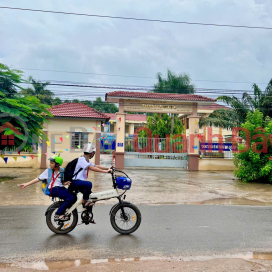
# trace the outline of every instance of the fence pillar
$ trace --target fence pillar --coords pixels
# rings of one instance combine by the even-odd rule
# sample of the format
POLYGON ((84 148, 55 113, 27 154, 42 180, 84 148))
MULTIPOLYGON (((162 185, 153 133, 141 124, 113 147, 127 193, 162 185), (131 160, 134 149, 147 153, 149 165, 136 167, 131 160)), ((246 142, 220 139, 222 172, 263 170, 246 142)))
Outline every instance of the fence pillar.
POLYGON ((95 163, 96 165, 100 165, 100 160, 101 144, 101 121, 97 121, 96 124, 96 128, 97 128, 95 136, 96 138, 95 137, 96 142, 96 146, 95 163))
POLYGON ((199 170, 199 140, 198 136, 199 132, 199 121, 200 117, 198 116, 197 115, 197 103, 194 103, 193 108, 193 113, 189 118, 189 143, 187 147, 188 157, 188 169, 191 170, 199 170))
POLYGON ((124 163, 125 145, 125 128, 126 114, 123 112, 119 112, 117 113, 116 114, 117 119, 116 128, 116 145, 115 162, 116 168, 124 168, 124 163))

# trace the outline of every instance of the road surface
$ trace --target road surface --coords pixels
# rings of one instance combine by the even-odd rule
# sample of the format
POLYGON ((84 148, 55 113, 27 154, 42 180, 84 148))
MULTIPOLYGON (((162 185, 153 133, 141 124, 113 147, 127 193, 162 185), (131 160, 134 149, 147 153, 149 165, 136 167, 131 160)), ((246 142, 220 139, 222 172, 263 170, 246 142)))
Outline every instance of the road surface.
POLYGON ((96 225, 78 225, 69 235, 54 235, 47 227, 44 214, 47 207, 43 206, 0 207, 0 239, 1 243, 0 252, 0 261, 4 260, 41 254, 46 257, 51 252, 50 257, 59 258, 84 258, 88 257, 93 259, 114 258, 132 258, 146 256, 198 255, 236 253, 251 251, 269 251, 272 247, 272 207, 240 206, 196 205, 138 205, 142 215, 142 223, 140 227, 133 235, 123 236, 115 232, 110 223, 109 216, 111 205, 97 205, 94 210, 96 225), (78 255, 81 251, 82 255, 78 255))

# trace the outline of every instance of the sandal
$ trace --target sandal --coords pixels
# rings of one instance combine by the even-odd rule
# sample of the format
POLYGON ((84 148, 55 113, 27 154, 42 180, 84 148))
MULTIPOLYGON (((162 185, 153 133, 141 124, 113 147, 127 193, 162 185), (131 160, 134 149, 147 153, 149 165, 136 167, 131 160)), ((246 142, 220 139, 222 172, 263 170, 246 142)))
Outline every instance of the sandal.
POLYGON ((93 202, 87 201, 83 203, 82 204, 83 208, 89 209, 93 208, 91 207, 96 203, 93 202))
POLYGON ((54 217, 54 220, 57 221, 69 221, 70 219, 70 217, 66 215, 57 215, 57 213, 54 217), (62 216, 61 218, 59 217, 62 216))
POLYGON ((93 218, 90 218, 89 223, 96 224, 96 223, 93 218))

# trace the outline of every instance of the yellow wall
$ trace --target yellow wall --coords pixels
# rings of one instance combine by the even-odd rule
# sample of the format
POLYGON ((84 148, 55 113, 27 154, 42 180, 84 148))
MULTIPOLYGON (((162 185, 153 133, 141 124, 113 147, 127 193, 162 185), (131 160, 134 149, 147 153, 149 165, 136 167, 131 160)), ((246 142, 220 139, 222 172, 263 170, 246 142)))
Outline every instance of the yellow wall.
POLYGON ((228 171, 233 170, 236 168, 233 163, 233 159, 207 158, 202 158, 204 159, 199 159, 199 170, 206 171, 217 171, 215 170, 222 171, 228 171))
POLYGON ((21 153, 21 155, 17 154, 7 154, 3 156, 8 157, 7 165, 1 157, 0 159, 0 168, 40 168, 40 159, 37 154, 21 153), (34 158, 33 159, 29 156, 34 154, 34 158), (17 161, 15 161, 13 157, 17 157, 17 161), (26 158, 21 157, 23 156, 26 156, 26 158))
MULTIPOLYGON (((50 141, 50 146, 47 146, 47 154, 48 152, 47 161, 47 166, 49 166, 48 158, 53 155, 52 151, 54 151, 62 156, 64 160, 64 168, 67 164, 67 163, 74 159, 83 155, 83 149, 71 149, 71 136, 72 132, 67 132, 70 131, 75 130, 75 131, 89 132, 89 138, 87 142, 93 142, 96 136, 96 132, 101 131, 101 126, 99 129, 97 125, 102 123, 95 120, 84 120, 66 119, 56 118, 50 119, 50 123, 47 129, 48 133, 48 137, 50 141), (63 139, 63 144, 60 140, 61 136, 63 139), (56 143, 53 142, 54 139, 56 139, 56 143), (91 130, 91 132, 88 131, 89 127, 91 130), (69 138, 65 138, 68 134, 69 138), (96 127, 96 131, 94 128, 92 127, 96 127), (68 151, 64 150, 68 148, 68 151)), ((95 161, 95 156, 91 161, 94 163, 95 161)))
MULTIPOLYGON (((226 135, 232 135, 232 130, 222 129, 222 133, 223 137, 226 135)), ((212 127, 212 134, 220 134, 220 128, 216 127, 212 127)), ((202 128, 200 129, 199 130, 199 134, 204 134, 204 129, 202 128)), ((189 134, 189 129, 187 129, 186 131, 186 135, 188 138, 189 134)), ((206 128, 206 137, 208 136, 208 128, 206 128)), ((215 141, 218 139, 216 138, 214 139, 212 140, 215 141)), ((206 142, 207 140, 208 142, 208 138, 206 138, 206 142)))

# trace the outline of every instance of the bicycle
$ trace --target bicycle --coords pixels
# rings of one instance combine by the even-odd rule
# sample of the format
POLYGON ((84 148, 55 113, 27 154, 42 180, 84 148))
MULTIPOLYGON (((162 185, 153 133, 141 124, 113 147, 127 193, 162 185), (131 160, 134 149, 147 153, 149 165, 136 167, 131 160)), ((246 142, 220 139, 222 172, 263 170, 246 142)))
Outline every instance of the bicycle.
MULTIPOLYGON (((97 202, 103 200, 108 200, 112 198, 117 198, 119 203, 115 204, 111 209, 109 214, 112 227, 120 234, 130 234, 136 231, 139 227, 141 223, 141 213, 139 209, 134 205, 129 202, 125 201, 126 196, 125 194, 131 187, 132 181, 127 174, 121 171, 111 167, 112 171, 111 176, 112 174, 113 189, 106 191, 99 192, 90 194, 90 200, 97 202), (116 176, 115 172, 120 172, 126 176, 116 176), (119 194, 118 189, 125 191, 119 194)), ((67 209, 65 213, 68 217, 68 219, 64 221, 54 219, 55 214, 58 209, 62 204, 63 201, 56 201, 51 205, 48 208, 45 214, 46 218, 46 222, 49 229, 53 232, 57 234, 66 234, 72 231, 78 224, 78 214, 77 207, 82 204, 83 194, 81 193, 77 193, 77 201, 73 204, 71 208, 67 209)), ((93 217, 92 209, 82 209, 81 216, 82 224, 88 225, 93 217)))

